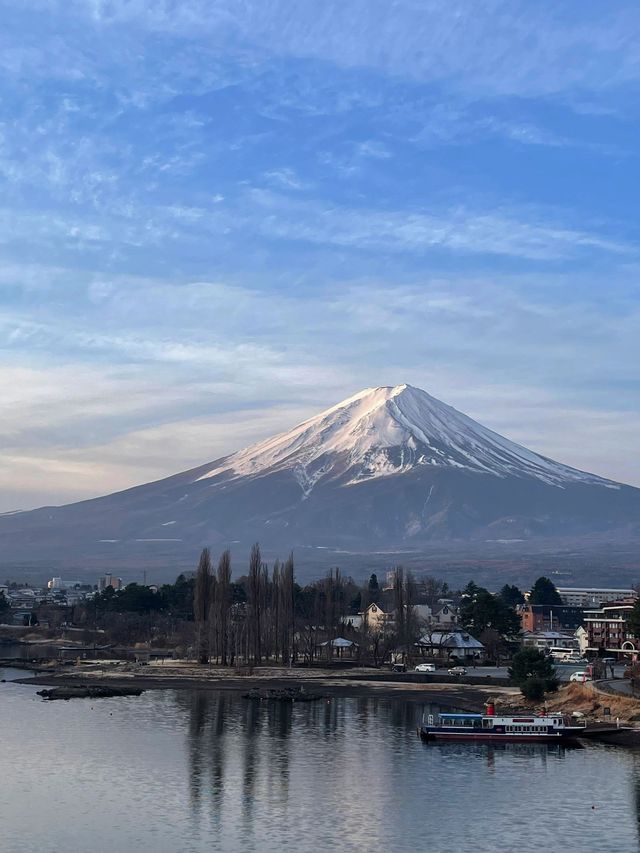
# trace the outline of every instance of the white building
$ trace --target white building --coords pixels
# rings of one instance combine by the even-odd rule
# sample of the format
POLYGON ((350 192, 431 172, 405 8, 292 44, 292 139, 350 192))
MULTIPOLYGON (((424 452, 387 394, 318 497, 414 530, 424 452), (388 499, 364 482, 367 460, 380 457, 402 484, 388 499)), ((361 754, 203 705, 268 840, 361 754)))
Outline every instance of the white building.
POLYGON ((600 607, 604 604, 611 602, 637 597, 637 593, 631 589, 609 588, 595 588, 558 588, 558 592, 562 599, 563 604, 570 606, 575 606, 585 608, 600 607))
POLYGON ((588 632, 582 625, 576 630, 575 635, 579 645, 579 650, 581 655, 584 656, 588 648, 589 642, 589 637, 588 632))
POLYGON ((523 637, 523 646, 528 647, 532 647, 539 650, 562 649, 577 651, 579 650, 579 640, 574 634, 552 631, 540 631, 538 632, 524 632, 523 637))
POLYGON ((83 582, 79 580, 66 580, 60 577, 53 577, 47 584, 48 590, 58 590, 56 591, 71 589, 81 586, 83 582))

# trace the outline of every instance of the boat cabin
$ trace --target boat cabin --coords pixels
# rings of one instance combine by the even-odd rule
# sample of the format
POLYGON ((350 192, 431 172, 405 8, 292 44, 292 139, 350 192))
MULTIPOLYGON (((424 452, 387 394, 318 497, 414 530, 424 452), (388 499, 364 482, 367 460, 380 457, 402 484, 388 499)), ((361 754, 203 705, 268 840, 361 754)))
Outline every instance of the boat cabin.
POLYGON ((435 726, 443 729, 458 730, 462 733, 471 730, 489 730, 498 734, 510 733, 519 734, 534 734, 551 733, 563 729, 568 724, 563 715, 525 716, 521 717, 485 715, 477 713, 453 713, 445 712, 437 715, 437 722, 431 713, 427 718, 427 726, 435 726))

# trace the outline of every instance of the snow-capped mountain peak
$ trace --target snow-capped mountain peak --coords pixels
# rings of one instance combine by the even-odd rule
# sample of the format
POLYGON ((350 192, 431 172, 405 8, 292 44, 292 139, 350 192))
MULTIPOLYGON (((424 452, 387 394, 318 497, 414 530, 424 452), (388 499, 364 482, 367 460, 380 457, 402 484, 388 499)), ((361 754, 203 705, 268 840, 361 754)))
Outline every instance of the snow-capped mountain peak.
POLYGON ((419 466, 449 467, 502 477, 512 476, 534 478, 559 488, 571 482, 617 488, 616 484, 543 457, 501 436, 422 390, 406 384, 365 389, 285 432, 251 446, 215 463, 197 479, 252 477, 289 469, 299 483, 305 497, 319 481, 340 479, 344 485, 374 478, 391 476, 419 466))
POLYGON ((36 560, 75 567, 79 553, 92 555, 93 564, 135 566, 156 553, 157 565, 172 566, 194 558, 205 542, 221 549, 231 544, 236 550, 258 540, 279 555, 296 548, 296 559, 326 554, 333 566, 339 554, 351 554, 361 570, 371 568, 363 554, 420 553, 433 542, 454 543, 456 548, 496 547, 520 547, 516 543, 540 540, 547 554, 550 538, 561 537, 563 550, 573 540, 583 548, 585 542, 636 541, 640 533, 640 489, 609 481, 547 459, 501 436, 414 386, 368 388, 289 430, 222 459, 120 492, 62 507, 49 507, 0 517, 0 554, 5 560, 26 564, 36 560))

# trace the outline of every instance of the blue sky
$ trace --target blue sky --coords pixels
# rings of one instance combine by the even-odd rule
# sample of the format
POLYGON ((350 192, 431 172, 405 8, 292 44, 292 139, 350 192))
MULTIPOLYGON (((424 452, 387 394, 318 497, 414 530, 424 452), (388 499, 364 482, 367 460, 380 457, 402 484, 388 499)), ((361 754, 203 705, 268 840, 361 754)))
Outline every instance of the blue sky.
POLYGON ((0 0, 0 476, 0 511, 87 497, 159 477, 217 457, 291 424, 366 386, 414 383, 522 444, 578 467, 640 485, 640 239, 638 219, 640 100, 640 8, 634 3, 377 0, 112 0, 0 0))

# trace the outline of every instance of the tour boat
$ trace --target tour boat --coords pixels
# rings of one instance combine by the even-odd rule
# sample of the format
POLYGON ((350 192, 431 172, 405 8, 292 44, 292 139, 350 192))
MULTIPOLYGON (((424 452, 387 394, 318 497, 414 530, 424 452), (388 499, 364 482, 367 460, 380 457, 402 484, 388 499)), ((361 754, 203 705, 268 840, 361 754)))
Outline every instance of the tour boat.
POLYGON ((546 743, 574 739, 581 736, 585 728, 585 723, 576 723, 570 718, 560 714, 541 715, 527 714, 520 714, 513 716, 496 716, 494 704, 487 703, 486 714, 474 713, 450 713, 428 714, 423 720, 418 734, 426 740, 513 742, 529 742, 546 743))

